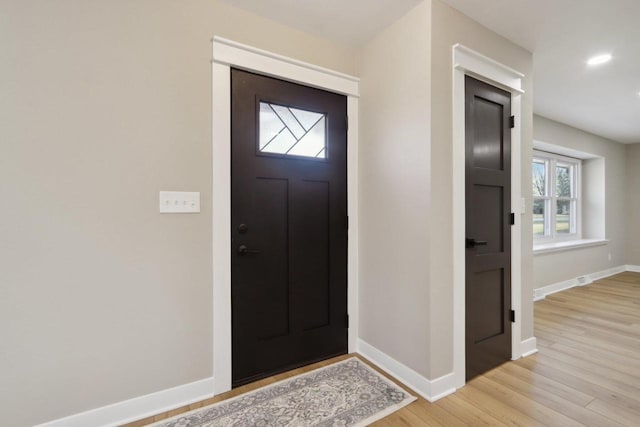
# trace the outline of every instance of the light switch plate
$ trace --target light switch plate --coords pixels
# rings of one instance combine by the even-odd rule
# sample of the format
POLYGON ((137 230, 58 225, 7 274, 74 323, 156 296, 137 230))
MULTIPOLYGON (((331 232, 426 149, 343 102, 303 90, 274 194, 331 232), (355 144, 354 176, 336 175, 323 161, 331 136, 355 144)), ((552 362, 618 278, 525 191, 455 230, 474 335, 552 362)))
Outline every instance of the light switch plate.
POLYGON ((159 213, 200 213, 200 192, 159 191, 159 213))

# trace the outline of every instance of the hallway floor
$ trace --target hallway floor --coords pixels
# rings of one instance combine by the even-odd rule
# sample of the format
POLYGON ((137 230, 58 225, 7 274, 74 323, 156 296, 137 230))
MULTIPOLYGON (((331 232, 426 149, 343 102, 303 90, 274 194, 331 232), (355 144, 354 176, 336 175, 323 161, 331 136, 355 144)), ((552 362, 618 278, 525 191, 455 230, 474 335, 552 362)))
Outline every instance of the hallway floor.
MULTIPOLYGON (((640 426, 640 273, 627 272, 597 281, 587 286, 574 288, 549 296, 544 300, 535 303, 535 331, 539 352, 532 356, 505 364, 471 381, 463 389, 432 404, 422 398, 372 425, 375 426, 463 426, 467 425, 570 426, 640 426)), ((231 397, 256 388, 349 357, 342 356, 262 380, 198 403, 129 424, 129 427, 141 426, 231 397)))

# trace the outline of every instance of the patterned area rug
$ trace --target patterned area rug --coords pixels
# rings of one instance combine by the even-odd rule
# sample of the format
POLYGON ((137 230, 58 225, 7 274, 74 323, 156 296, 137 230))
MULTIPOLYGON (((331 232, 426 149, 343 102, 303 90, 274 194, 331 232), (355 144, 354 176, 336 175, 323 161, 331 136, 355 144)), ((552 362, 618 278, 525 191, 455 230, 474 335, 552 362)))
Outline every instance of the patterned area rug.
POLYGON ((153 424, 153 426, 175 427, 198 426, 235 426, 284 426, 293 427, 322 426, 365 426, 390 414, 410 403, 416 399, 356 358, 352 358, 260 388, 242 395, 153 424))

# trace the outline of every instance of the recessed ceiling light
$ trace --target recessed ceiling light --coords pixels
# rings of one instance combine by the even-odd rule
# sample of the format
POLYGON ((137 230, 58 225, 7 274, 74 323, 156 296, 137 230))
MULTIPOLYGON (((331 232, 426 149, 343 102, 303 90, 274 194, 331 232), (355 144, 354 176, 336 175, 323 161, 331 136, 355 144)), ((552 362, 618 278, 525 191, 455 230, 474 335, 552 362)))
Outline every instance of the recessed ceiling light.
POLYGON ((587 64, 591 66, 603 64, 610 61, 612 59, 612 55, 610 54, 600 54, 602 55, 598 55, 591 58, 587 61, 587 64))

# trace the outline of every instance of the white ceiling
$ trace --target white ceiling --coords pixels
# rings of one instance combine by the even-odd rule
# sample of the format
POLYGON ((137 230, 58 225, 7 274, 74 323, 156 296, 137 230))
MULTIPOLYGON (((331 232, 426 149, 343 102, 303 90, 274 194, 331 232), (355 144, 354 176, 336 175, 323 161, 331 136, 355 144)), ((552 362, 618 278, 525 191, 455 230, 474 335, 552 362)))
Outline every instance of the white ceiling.
MULTIPOLYGON (((443 0, 477 21, 534 53, 534 110, 538 114, 623 143, 640 143, 640 0, 443 0), (612 62, 596 67, 586 67, 587 58, 604 52, 609 52, 614 56, 612 62)), ((307 32, 352 46, 361 45, 416 5, 421 0, 221 0, 226 2, 307 32)))
POLYGON ((423 0, 221 0, 221 1, 318 36, 354 47, 361 45, 370 39, 423 0))
POLYGON ((640 0, 443 0, 477 21, 534 53, 534 109, 536 113, 587 131, 624 143, 640 143, 640 0), (606 52, 613 54, 612 62, 595 67, 587 67, 586 62, 589 57, 606 52))

